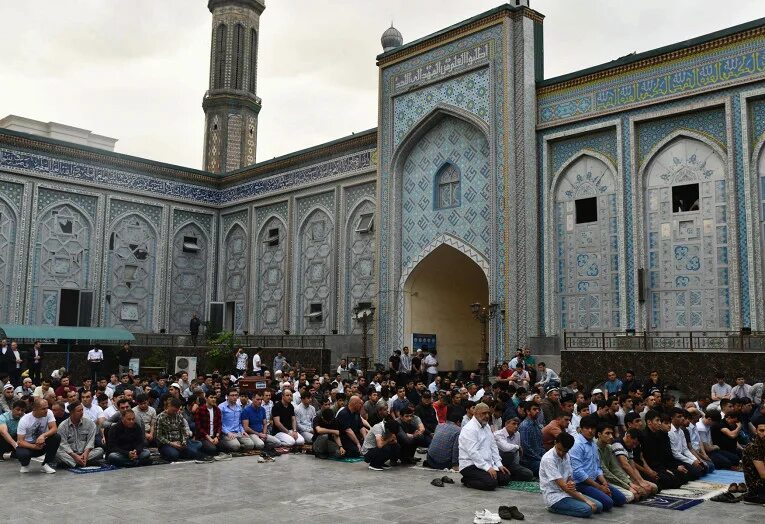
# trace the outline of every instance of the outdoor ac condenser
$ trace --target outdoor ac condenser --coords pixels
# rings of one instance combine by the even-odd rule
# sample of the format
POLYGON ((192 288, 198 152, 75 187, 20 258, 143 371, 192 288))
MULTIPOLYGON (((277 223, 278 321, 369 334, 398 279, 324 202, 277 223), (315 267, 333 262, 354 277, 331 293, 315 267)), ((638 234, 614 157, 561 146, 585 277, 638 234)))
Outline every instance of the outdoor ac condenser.
POLYGON ((189 380, 193 380, 196 376, 197 361, 197 357, 191 356, 177 356, 175 360, 175 374, 185 371, 189 374, 189 380))

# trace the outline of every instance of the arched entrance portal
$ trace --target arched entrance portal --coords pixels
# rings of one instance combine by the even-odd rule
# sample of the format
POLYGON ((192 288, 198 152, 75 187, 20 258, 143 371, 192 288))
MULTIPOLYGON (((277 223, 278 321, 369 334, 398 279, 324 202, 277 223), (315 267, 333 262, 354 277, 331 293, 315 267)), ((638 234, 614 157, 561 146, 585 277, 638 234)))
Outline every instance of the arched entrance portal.
POLYGON ((487 278, 482 269, 471 259, 451 246, 441 245, 424 258, 412 271, 405 283, 405 318, 404 327, 407 341, 412 333, 436 334, 439 370, 455 370, 455 360, 461 360, 465 370, 477 368, 481 355, 481 336, 480 323, 471 316, 470 304, 477 302, 488 305, 489 299, 487 278))

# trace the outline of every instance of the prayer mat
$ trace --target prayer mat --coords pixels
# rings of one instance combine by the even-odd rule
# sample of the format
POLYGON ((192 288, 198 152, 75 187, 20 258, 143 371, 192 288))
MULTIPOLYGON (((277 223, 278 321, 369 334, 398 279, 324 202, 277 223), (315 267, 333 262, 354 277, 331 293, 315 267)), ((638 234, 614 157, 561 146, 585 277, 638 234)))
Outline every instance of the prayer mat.
POLYGON ((339 462, 352 463, 361 462, 365 461, 363 457, 332 457, 328 460, 331 460, 339 462))
POLYGON ((667 496, 662 493, 662 494, 637 502, 637 505, 647 506, 657 508, 683 511, 702 503, 704 501, 700 499, 689 499, 667 496))
POLYGON ((662 491, 661 495, 689 500, 702 499, 707 500, 716 495, 723 493, 727 490, 729 484, 713 483, 706 481, 706 476, 703 480, 691 481, 679 488, 675 489, 666 489, 662 491))
POLYGON ((259 455, 262 453, 258 450, 249 450, 251 451, 239 452, 233 452, 230 454, 234 457, 236 457, 253 456, 259 455))
POLYGON ((745 483, 743 472, 739 472, 727 470, 717 470, 712 473, 704 476, 700 480, 704 482, 719 484, 723 484, 727 486, 733 483, 745 483))
POLYGON ((76 474, 83 474, 98 473, 118 469, 112 465, 104 465, 102 466, 90 466, 82 467, 68 468, 67 471, 76 474))
POLYGON ((538 481, 510 481, 509 485, 503 486, 498 486, 501 488, 530 493, 542 493, 538 481))

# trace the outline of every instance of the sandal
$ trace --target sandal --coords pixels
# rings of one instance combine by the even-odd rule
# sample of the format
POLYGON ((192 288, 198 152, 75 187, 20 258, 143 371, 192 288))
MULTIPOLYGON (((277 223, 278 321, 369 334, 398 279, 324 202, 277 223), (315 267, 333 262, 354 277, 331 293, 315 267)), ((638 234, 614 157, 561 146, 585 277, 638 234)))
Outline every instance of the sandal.
POLYGON ((738 486, 738 492, 744 494, 742 493, 747 493, 748 489, 747 485, 744 483, 739 483, 738 486))
POLYGON ((736 483, 731 483, 728 489, 728 493, 738 493, 739 491, 738 484, 736 483))
POLYGON ((454 484, 455 482, 451 477, 447 476, 443 476, 440 480, 441 480, 443 484, 454 484))
POLYGON ((431 481, 431 485, 438 487, 444 487, 444 484, 442 480, 437 478, 431 481))

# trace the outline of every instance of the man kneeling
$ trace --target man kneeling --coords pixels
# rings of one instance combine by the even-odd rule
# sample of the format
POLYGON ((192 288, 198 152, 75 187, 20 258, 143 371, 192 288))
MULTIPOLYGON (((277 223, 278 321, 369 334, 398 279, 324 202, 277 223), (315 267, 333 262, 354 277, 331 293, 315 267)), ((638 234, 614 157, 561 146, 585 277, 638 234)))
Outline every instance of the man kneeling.
POLYGON ((83 467, 100 463, 103 456, 103 449, 95 446, 95 440, 97 429, 95 422, 84 416, 84 406, 78 401, 74 401, 69 406, 70 417, 62 422, 57 431, 61 437, 61 442, 56 455, 56 459, 62 466, 71 468, 76 467, 83 467))
POLYGON ((468 487, 481 490, 492 491, 498 486, 503 486, 508 484, 511 478, 509 470, 503 465, 491 428, 488 424, 492 411, 486 403, 478 403, 474 409, 474 417, 461 428, 459 439, 459 468, 462 475, 462 483, 468 487))

